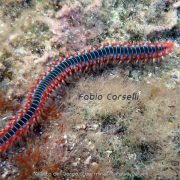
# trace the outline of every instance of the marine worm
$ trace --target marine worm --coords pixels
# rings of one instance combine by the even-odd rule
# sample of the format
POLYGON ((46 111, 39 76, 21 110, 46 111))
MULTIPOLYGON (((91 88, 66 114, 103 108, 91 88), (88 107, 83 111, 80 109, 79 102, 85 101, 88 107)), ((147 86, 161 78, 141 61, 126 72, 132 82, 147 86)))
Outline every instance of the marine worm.
POLYGON ((7 127, 3 129, 0 133, 0 152, 4 152, 15 142, 21 137, 27 133, 30 128, 39 118, 48 99, 54 90, 64 84, 67 80, 75 75, 79 75, 92 69, 95 69, 104 65, 111 63, 122 63, 126 62, 129 63, 142 62, 147 62, 153 59, 163 58, 162 57, 168 54, 172 51, 174 47, 174 43, 170 41, 153 43, 138 43, 134 44, 122 43, 121 44, 117 43, 109 44, 99 45, 95 48, 92 48, 86 51, 81 52, 77 53, 72 56, 69 56, 63 59, 61 58, 52 65, 54 66, 50 66, 47 72, 46 72, 39 78, 35 84, 30 90, 29 94, 24 107, 20 111, 18 115, 14 117, 7 127))

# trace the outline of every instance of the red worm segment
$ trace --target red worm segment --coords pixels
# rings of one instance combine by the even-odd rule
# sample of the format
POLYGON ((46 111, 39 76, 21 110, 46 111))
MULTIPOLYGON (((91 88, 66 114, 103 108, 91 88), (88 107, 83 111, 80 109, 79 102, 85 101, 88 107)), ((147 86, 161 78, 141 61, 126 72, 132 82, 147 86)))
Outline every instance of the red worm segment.
POLYGON ((69 56, 62 61, 61 57, 58 63, 57 60, 53 65, 49 67, 48 71, 41 76, 30 90, 26 103, 23 109, 19 112, 18 116, 14 117, 7 127, 0 132, 0 152, 4 152, 10 147, 12 143, 16 142, 21 136, 26 134, 30 128, 38 120, 49 97, 53 91, 62 85, 72 77, 76 75, 80 75, 92 69, 96 69, 107 64, 112 63, 134 63, 142 61, 145 62, 154 59, 161 58, 166 55, 170 53, 174 48, 174 43, 169 41, 165 42, 155 43, 143 43, 135 44, 121 43, 123 44, 115 43, 111 44, 99 45, 95 48, 92 48, 87 51, 83 51, 72 56, 69 56))

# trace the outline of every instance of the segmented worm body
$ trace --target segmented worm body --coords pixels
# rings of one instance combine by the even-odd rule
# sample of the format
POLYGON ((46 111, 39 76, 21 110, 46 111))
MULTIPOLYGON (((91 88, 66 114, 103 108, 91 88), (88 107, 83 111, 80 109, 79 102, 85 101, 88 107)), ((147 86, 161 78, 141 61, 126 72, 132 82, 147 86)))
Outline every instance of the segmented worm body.
POLYGON ((80 74, 98 66, 99 66, 111 63, 118 63, 129 62, 131 63, 141 61, 148 61, 153 58, 160 58, 169 53, 173 50, 173 42, 169 42, 164 42, 152 44, 153 43, 129 44, 120 44, 116 43, 112 44, 100 45, 87 51, 76 54, 68 57, 63 60, 62 61, 62 57, 59 62, 55 61, 54 65, 50 67, 48 71, 44 73, 44 75, 39 78, 36 83, 31 89, 24 107, 19 113, 11 122, 8 127, 2 130, 0 134, 0 152, 4 152, 9 148, 11 144, 21 137, 24 133, 25 135, 29 129, 39 117, 42 111, 44 106, 52 92, 58 87, 65 83, 66 80, 78 72, 80 74))

